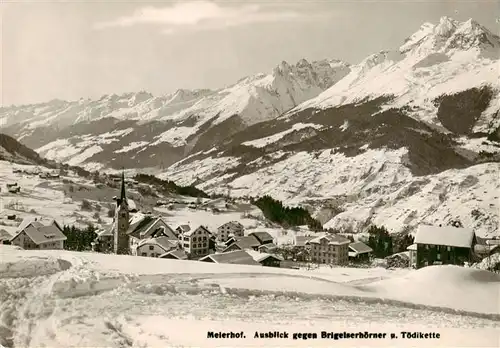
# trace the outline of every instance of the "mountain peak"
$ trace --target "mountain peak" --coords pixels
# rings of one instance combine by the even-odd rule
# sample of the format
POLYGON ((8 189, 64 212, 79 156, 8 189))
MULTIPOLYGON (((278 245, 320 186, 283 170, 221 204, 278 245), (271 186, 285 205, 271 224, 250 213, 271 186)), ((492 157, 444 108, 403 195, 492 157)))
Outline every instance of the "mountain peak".
POLYGON ((435 27, 434 32, 435 34, 440 36, 443 37, 447 37, 451 36, 456 29, 459 24, 459 22, 449 17, 445 16, 444 16, 440 18, 439 24, 435 27))
POLYGON ((500 46, 500 38, 492 33, 486 28, 482 26, 477 22, 471 19, 464 22, 460 22, 448 16, 443 16, 436 25, 428 23, 423 24, 417 32, 410 36, 400 48, 400 52, 405 53, 445 53, 459 50, 466 51, 474 48, 485 49, 496 48, 500 46))

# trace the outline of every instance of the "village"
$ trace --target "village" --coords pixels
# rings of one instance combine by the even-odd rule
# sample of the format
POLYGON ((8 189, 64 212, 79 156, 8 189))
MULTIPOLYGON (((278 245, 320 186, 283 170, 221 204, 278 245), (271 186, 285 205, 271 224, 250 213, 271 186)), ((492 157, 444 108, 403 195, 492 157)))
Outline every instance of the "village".
MULTIPOLYGON (((479 238, 472 229, 454 226, 419 226, 414 238, 408 236, 402 252, 386 252, 384 257, 377 256, 372 246, 386 250, 393 249, 390 237, 361 240, 354 240, 353 236, 329 231, 310 231, 304 234, 295 234, 290 242, 283 243, 266 231, 246 231, 242 223, 236 220, 224 222, 214 230, 203 224, 195 225, 181 221, 174 225, 155 211, 141 211, 133 200, 128 197, 127 188, 139 184, 134 180, 126 180, 123 174, 110 176, 110 182, 115 183, 120 195, 113 197, 113 224, 96 230, 89 249, 93 252, 119 254, 180 260, 189 260, 225 264, 238 264, 299 269, 304 268, 309 269, 327 266, 334 267, 370 267, 383 265, 390 268, 420 268, 431 265, 449 264, 467 266, 487 261, 489 270, 498 271, 498 263, 491 262, 500 252, 499 239, 479 238)), ((55 219, 29 216, 21 221, 13 235, 0 230, 0 239, 3 244, 11 244, 24 249, 66 249, 67 239, 64 226, 55 219)), ((41 173, 33 172, 27 174, 36 175, 43 179, 56 180, 61 176, 53 172, 41 173)), ((15 194, 20 193, 20 186, 16 183, 6 183, 8 193, 15 194)), ((159 200, 155 204, 172 210, 171 203, 159 200)), ((190 202, 189 208, 196 209, 196 203, 190 202)), ((9 215, 6 219, 15 220, 16 216, 9 215)), ((13 173, 19 173, 20 169, 14 169, 13 173)))

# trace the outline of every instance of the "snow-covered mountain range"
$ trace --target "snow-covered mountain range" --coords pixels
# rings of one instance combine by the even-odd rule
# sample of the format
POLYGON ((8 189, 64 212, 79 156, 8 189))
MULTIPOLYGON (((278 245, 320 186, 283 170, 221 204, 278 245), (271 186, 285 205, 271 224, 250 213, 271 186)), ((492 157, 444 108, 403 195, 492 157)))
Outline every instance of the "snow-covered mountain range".
POLYGON ((171 95, 155 97, 146 92, 106 96, 98 100, 82 100, 75 102, 54 101, 44 104, 2 108, 0 118, 5 132, 16 137, 45 157, 92 169, 127 168, 148 171, 183 184, 194 184, 207 191, 242 196, 269 194, 290 204, 307 204, 327 227, 359 230, 371 223, 384 225, 396 232, 420 223, 445 224, 456 219, 483 234, 498 234, 500 154, 500 38, 473 20, 461 22, 443 16, 437 24, 426 23, 398 48, 373 54, 355 66, 334 59, 310 63, 303 59, 293 66, 283 61, 270 73, 246 77, 231 86, 218 90, 178 91, 171 95))

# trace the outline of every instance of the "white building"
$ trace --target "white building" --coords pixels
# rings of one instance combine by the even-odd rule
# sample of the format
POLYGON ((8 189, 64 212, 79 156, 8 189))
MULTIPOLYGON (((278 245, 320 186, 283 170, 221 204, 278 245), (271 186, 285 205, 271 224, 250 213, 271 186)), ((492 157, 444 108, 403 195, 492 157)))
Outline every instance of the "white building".
POLYGON ((203 226, 199 226, 199 227, 193 230, 183 233, 180 239, 182 244, 183 249, 192 257, 201 257, 209 254, 210 239, 212 238, 212 233, 208 229, 203 226))

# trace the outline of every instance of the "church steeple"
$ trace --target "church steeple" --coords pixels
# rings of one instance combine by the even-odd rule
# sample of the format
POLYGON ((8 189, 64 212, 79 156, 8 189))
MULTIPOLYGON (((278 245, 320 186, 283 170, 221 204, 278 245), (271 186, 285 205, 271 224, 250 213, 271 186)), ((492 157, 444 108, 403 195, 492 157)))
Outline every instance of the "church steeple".
POLYGON ((122 177, 120 198, 120 204, 122 203, 126 205, 128 205, 127 199, 126 197, 125 180, 124 176, 124 172, 122 169, 122 177))
POLYGON ((122 170, 122 179, 120 197, 117 201, 117 207, 115 212, 114 231, 114 254, 129 254, 129 237, 127 233, 129 226, 129 211, 128 202, 126 196, 124 170, 122 170))

